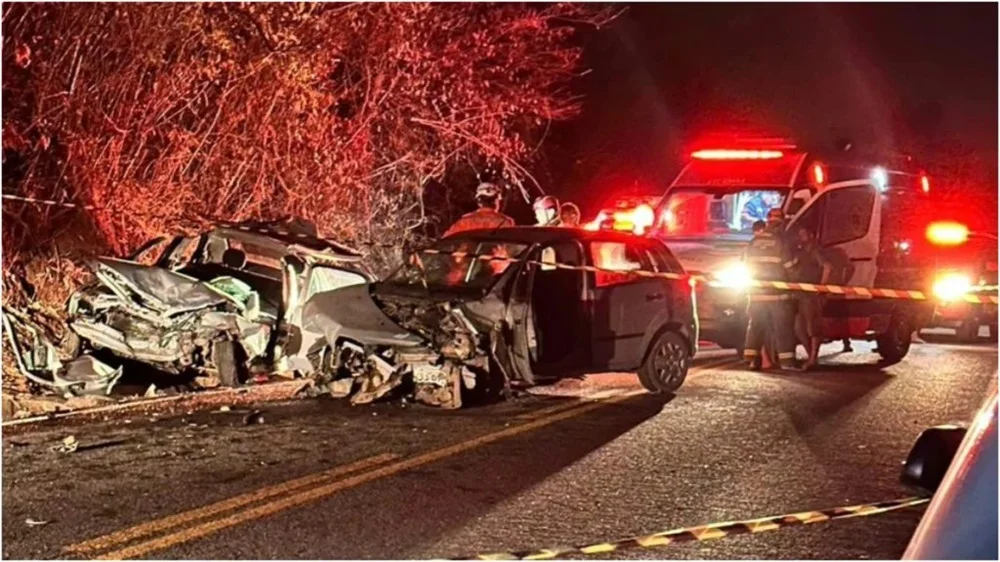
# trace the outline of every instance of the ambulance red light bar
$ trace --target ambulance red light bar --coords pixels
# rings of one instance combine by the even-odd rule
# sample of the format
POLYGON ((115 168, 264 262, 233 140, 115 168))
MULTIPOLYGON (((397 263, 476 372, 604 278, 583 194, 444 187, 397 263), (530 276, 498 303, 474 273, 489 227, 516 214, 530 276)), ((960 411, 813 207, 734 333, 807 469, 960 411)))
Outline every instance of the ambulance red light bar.
POLYGON ((931 223, 927 228, 926 235, 927 239, 935 245, 944 246, 954 246, 962 244, 968 240, 969 234, 968 226, 957 222, 945 221, 931 223))
POLYGON ((756 150, 734 149, 703 149, 695 151, 691 154, 692 158, 703 160, 762 160, 779 159, 784 157, 784 152, 777 150, 756 150))

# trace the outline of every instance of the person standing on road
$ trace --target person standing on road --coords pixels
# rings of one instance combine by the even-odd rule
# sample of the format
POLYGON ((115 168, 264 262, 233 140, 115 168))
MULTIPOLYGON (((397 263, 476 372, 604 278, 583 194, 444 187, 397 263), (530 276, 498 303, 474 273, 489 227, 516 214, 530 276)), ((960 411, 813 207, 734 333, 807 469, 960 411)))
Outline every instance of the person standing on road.
POLYGON ((471 230, 504 228, 516 226, 514 220, 500 211, 502 196, 500 188, 493 183, 482 183, 477 187, 475 197, 478 208, 474 211, 466 214, 461 217, 444 233, 443 238, 461 232, 471 230))
MULTIPOLYGON (((821 324, 825 299, 820 293, 800 292, 797 296, 797 310, 794 329, 799 342, 803 344, 807 352, 808 358, 803 368, 807 370, 815 367, 818 361, 819 348, 823 339, 821 324)), ((796 268, 795 277, 798 282, 825 285, 830 283, 833 268, 831 263, 822 255, 816 241, 815 233, 807 227, 800 227, 797 232, 799 244, 795 259, 796 268)))
MULTIPOLYGON (((767 370, 774 368, 778 361, 775 351, 774 341, 767 341, 762 346, 760 353, 760 365, 762 369, 767 370)), ((752 225, 752 231, 754 236, 765 230, 768 224, 763 220, 757 220, 752 225)), ((747 253, 745 249, 743 256, 743 261, 746 262, 747 253)), ((748 302, 747 316, 749 319, 749 304, 748 302)), ((773 334, 773 330, 768 333, 773 334)))
POLYGON ((561 226, 560 215, 560 205, 558 199, 553 196, 547 195, 536 199, 533 206, 537 226, 561 226))
MULTIPOLYGON (((749 297, 749 322, 744 350, 744 358, 752 369, 762 367, 762 350, 772 341, 780 368, 791 368, 794 364, 794 336, 789 305, 789 294, 773 288, 752 288, 749 297)), ((746 253, 746 261, 754 279, 760 281, 787 281, 787 271, 793 264, 788 255, 781 231, 783 213, 778 209, 772 209, 768 214, 768 226, 752 238, 746 253)))

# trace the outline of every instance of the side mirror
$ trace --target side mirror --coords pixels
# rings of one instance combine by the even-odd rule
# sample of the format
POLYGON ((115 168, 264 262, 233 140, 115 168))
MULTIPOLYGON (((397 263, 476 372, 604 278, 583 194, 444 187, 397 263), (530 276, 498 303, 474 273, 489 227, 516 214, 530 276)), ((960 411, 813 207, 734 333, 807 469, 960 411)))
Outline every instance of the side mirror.
POLYGON ((967 431, 965 428, 951 425, 943 425, 926 429, 918 437, 910 451, 903 465, 901 480, 906 485, 913 486, 932 493, 939 487, 967 431))

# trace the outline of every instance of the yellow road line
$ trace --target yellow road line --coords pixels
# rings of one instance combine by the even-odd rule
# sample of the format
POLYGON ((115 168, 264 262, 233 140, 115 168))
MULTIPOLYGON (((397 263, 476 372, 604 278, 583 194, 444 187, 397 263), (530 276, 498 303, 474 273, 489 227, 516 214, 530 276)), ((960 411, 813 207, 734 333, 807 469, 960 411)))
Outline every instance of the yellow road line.
POLYGON ((255 502, 296 490, 303 487, 341 476, 358 470, 370 468, 400 458, 397 454, 385 453, 344 465, 237 496, 198 508, 144 523, 119 531, 65 547, 64 552, 82 554, 92 553, 101 550, 118 546, 127 542, 205 518, 255 502))
POLYGON ((549 415, 583 406, 608 400, 612 398, 621 399, 645 393, 645 390, 633 390, 629 391, 623 390, 614 394, 598 395, 566 398, 566 400, 552 406, 533 411, 527 412, 514 417, 517 420, 529 420, 538 419, 549 415))
POLYGON ((627 399, 630 395, 620 395, 602 401, 590 403, 574 409, 512 427, 400 461, 363 473, 301 492, 218 519, 207 521, 195 526, 104 554, 98 559, 131 559, 143 556, 151 552, 161 550, 209 535, 218 531, 283 511, 383 477, 392 475, 530 431, 627 399))

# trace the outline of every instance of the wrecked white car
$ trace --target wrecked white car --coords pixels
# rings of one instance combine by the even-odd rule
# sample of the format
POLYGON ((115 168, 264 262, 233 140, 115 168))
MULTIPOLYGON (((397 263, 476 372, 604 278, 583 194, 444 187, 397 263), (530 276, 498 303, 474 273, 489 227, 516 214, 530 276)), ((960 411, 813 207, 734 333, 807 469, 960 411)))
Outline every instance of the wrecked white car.
POLYGON ((360 253, 304 232, 287 232, 270 226, 222 225, 198 236, 153 240, 128 259, 98 258, 91 264, 97 282, 74 293, 68 303, 68 326, 76 341, 69 343, 77 354, 103 349, 117 357, 148 364, 163 372, 216 376, 221 384, 233 386, 243 383, 251 372, 295 371, 309 373, 311 364, 300 345, 301 303, 317 293, 351 285, 365 284, 375 279, 362 263, 360 253))
POLYGON ((418 401, 450 408, 461 407, 464 395, 488 394, 513 382, 532 384, 565 376, 637 369, 641 383, 652 392, 674 392, 682 383, 697 345, 697 324, 691 288, 686 279, 675 280, 635 275, 635 269, 683 274, 683 269, 662 242, 613 232, 591 232, 577 229, 529 227, 467 232, 440 241, 429 251, 419 252, 384 281, 316 294, 303 306, 303 345, 318 351, 316 368, 330 378, 331 393, 351 394, 363 380, 365 401, 396 391, 412 393, 418 401), (544 263, 599 267, 601 271, 560 268, 544 263), (463 252, 498 257, 491 260, 456 254, 463 252))

